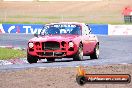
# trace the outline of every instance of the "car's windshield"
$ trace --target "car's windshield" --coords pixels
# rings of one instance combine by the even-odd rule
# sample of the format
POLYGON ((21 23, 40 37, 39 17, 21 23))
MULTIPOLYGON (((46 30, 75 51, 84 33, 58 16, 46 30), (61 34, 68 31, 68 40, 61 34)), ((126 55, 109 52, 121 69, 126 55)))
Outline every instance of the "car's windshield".
POLYGON ((46 25, 43 29, 42 28, 41 35, 50 35, 63 34, 69 34, 80 35, 81 33, 81 27, 79 25, 71 24, 54 24, 52 25, 46 25))

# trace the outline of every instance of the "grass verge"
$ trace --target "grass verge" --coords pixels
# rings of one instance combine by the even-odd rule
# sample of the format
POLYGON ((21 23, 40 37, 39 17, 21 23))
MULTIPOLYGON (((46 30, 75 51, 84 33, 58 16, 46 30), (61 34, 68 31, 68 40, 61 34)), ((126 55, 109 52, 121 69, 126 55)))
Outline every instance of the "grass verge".
MULTIPOLYGON (((4 22, 0 22, 0 24, 47 24, 52 22, 44 22, 40 21, 36 22, 17 22, 8 21, 4 22)), ((128 23, 120 22, 107 22, 109 23, 105 22, 100 22, 90 21, 92 22, 83 21, 84 23, 89 24, 108 24, 119 25, 117 24, 124 25, 131 25, 132 23, 128 23)), ((77 22, 79 22, 78 20, 77 22)), ((57 21, 56 20, 56 22, 57 22, 57 21)))
POLYGON ((6 48, 0 48, 0 60, 4 60, 13 59, 17 58, 26 57, 26 52, 25 51, 17 50, 6 48))

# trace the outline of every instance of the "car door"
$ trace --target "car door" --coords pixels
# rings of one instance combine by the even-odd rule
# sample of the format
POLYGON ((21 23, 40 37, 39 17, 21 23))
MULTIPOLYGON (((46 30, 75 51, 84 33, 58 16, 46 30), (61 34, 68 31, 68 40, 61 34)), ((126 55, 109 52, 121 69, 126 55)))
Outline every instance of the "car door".
POLYGON ((87 55, 90 51, 89 38, 90 36, 89 35, 90 31, 88 27, 85 25, 83 25, 82 28, 82 33, 83 47, 83 51, 84 55, 87 55))

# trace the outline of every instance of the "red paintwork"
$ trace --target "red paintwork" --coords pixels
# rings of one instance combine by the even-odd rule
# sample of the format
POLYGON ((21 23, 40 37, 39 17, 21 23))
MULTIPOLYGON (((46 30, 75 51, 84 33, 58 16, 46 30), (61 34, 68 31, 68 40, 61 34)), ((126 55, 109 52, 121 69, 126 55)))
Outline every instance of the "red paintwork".
MULTIPOLYGON (((94 49, 98 41, 96 36, 94 35, 88 34, 90 35, 74 35, 68 34, 66 35, 62 34, 64 35, 60 34, 62 35, 55 35, 41 36, 30 39, 29 42, 33 42, 34 44, 34 48, 33 46, 34 51, 29 51, 29 46, 27 50, 28 54, 32 55, 33 56, 37 56, 39 58, 52 58, 50 57, 55 58, 70 57, 70 58, 77 53, 80 42, 84 43, 83 44, 83 54, 85 55, 89 55, 93 53, 94 51, 94 49), (42 42, 46 42, 47 41, 55 41, 61 43, 63 41, 67 42, 66 43, 65 48, 67 49, 65 50, 45 50, 47 51, 42 50, 42 42), (41 53, 46 52, 63 52, 66 53, 62 56, 46 56, 38 55, 37 52, 43 52, 41 53), (71 41, 74 43, 74 51, 70 51, 68 50, 69 48, 68 42, 71 41), (36 42, 40 42, 40 45, 35 45, 36 42)), ((62 45, 60 44, 61 45, 60 48, 62 48, 62 45)))

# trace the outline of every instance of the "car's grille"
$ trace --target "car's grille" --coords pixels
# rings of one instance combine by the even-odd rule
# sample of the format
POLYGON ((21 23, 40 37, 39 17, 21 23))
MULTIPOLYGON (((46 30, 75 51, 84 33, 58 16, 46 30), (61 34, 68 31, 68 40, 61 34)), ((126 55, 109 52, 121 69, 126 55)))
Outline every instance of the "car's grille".
POLYGON ((45 50, 56 50, 60 49, 60 43, 58 42, 43 42, 42 45, 42 49, 45 50))
POLYGON ((65 56, 65 52, 38 52, 37 54, 41 56, 65 56))

